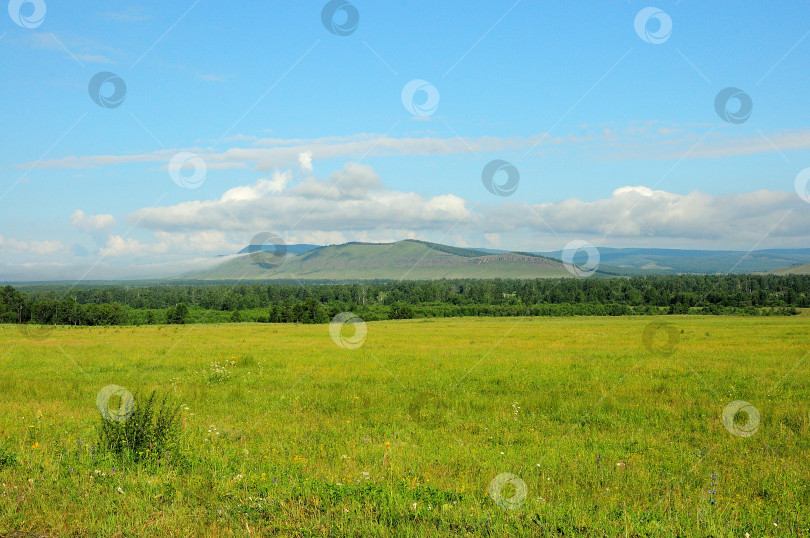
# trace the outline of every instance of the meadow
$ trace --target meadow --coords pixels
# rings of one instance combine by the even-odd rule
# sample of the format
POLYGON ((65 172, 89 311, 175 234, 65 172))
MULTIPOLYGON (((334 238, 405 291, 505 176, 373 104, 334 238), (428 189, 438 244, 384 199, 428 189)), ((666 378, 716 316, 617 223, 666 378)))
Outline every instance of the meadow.
POLYGON ((446 536, 450 535, 729 536, 810 535, 810 358, 810 315, 790 317, 737 317, 715 316, 421 319, 368 322, 364 341, 349 323, 334 340, 327 325, 241 323, 126 327, 52 327, 41 330, 0 324, 0 535, 26 533, 49 536, 446 536), (98 449, 98 392, 111 384, 139 394, 155 390, 175 396, 181 405, 180 457, 166 461, 123 461, 98 449))

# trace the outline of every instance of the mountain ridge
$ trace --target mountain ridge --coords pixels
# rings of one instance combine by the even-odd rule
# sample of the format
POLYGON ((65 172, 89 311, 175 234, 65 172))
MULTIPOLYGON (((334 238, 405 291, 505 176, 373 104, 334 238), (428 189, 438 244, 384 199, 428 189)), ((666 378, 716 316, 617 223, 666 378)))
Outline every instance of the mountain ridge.
POLYGON ((558 260, 528 253, 487 253, 479 250, 410 239, 389 243, 373 243, 353 242, 316 248, 280 259, 271 259, 269 263, 262 263, 257 254, 238 255, 212 269, 185 274, 181 277, 205 280, 239 279, 296 280, 434 280, 444 278, 550 278, 572 276, 558 260))
MULTIPOLYGON (((523 252, 495 249, 451 246, 417 239, 406 239, 393 242, 364 242, 356 241, 335 245, 292 244, 279 248, 275 245, 249 245, 213 269, 187 273, 178 277, 206 280, 240 279, 353 281, 376 280, 432 280, 446 278, 553 278, 573 276, 561 262, 562 251, 542 252, 523 252), (272 260, 269 267, 260 267, 255 258, 277 249, 285 258, 272 260)), ((810 264, 810 249, 766 249, 753 251, 602 247, 598 249, 601 261, 594 277, 668 274, 773 273, 780 271, 804 270, 802 264, 810 264)))

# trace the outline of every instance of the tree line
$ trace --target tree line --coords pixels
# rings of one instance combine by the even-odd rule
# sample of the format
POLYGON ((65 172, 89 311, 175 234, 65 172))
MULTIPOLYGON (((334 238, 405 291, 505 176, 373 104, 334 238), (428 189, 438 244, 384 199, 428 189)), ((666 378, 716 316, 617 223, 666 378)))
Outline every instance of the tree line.
POLYGON ((30 323, 72 325, 116 325, 133 324, 256 321, 278 323, 326 323, 339 312, 351 311, 367 320, 404 319, 419 317, 489 316, 642 315, 677 314, 731 314, 750 315, 795 314, 798 308, 810 308, 810 275, 676 275, 602 279, 458 280, 355 283, 317 283, 302 285, 295 283, 229 283, 137 286, 119 285, 73 288, 50 286, 31 287, 19 290, 9 285, 0 289, 0 321, 7 323, 30 323))

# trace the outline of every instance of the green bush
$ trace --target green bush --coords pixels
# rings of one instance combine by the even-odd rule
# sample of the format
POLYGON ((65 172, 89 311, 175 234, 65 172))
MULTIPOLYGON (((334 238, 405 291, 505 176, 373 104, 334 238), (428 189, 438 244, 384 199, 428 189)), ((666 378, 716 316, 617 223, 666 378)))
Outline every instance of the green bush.
POLYGON ((0 470, 10 467, 14 466, 17 462, 16 455, 6 448, 0 446, 0 470))
POLYGON ((170 456, 178 452, 181 432, 180 415, 181 405, 166 393, 158 399, 154 390, 149 397, 142 398, 136 395, 132 414, 123 421, 110 420, 102 416, 99 431, 99 447, 101 451, 136 461, 157 460, 165 456, 170 456))

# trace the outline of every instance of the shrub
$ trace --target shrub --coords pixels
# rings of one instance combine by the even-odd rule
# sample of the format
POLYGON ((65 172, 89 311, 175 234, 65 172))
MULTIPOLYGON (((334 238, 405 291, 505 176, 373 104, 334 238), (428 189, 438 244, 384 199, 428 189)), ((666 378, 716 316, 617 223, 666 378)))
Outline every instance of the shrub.
POLYGON ((158 399, 154 390, 149 397, 142 398, 136 394, 132 415, 120 422, 102 417, 99 429, 99 449, 120 457, 127 457, 135 461, 155 460, 178 452, 181 431, 180 422, 180 404, 166 393, 158 399))
POLYGON ((10 467, 14 466, 17 462, 16 455, 6 448, 0 447, 0 470, 10 467))

